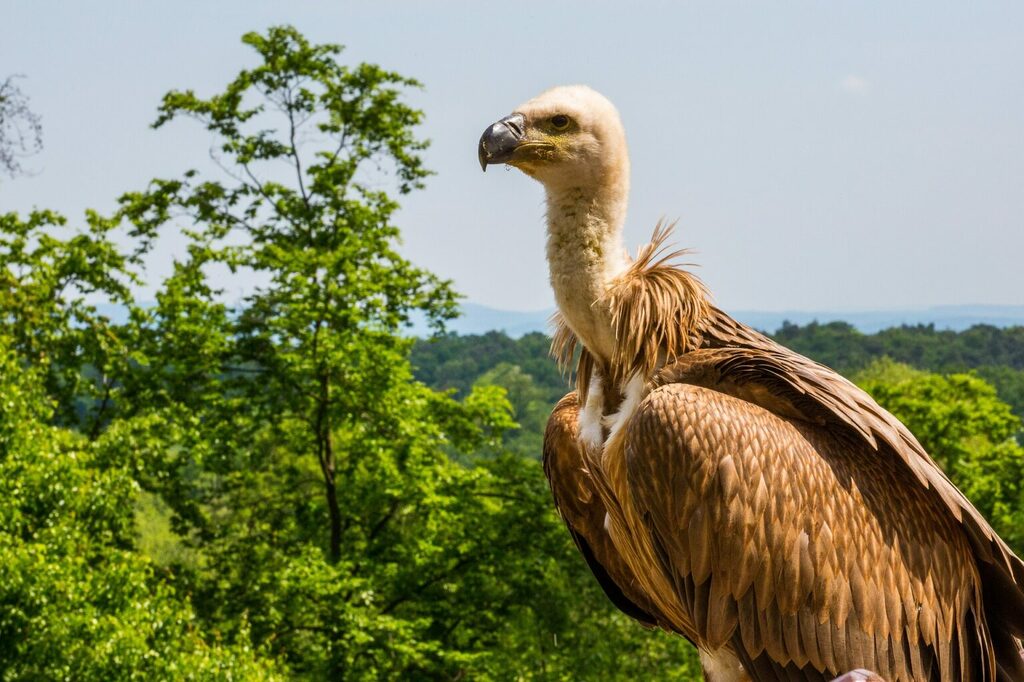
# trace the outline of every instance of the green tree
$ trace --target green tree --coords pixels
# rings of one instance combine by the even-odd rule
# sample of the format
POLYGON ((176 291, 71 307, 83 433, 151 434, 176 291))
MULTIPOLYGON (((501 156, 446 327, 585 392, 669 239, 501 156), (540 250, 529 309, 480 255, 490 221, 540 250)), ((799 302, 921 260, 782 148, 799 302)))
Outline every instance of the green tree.
POLYGON ((466 336, 450 335, 418 340, 411 355, 417 378, 430 386, 440 390, 455 389, 457 395, 465 395, 483 374, 503 363, 517 366, 526 374, 530 376, 537 387, 542 389, 552 407, 569 389, 570 381, 561 373, 549 354, 550 337, 539 333, 527 334, 518 339, 513 339, 501 332, 488 332, 487 334, 466 336))
POLYGON ((134 310, 131 373, 117 386, 117 418, 103 433, 139 482, 172 509, 171 526, 188 551, 160 551, 175 587, 189 594, 205 626, 275 655, 296 678, 500 679, 513 675, 550 678, 602 677, 617 669, 646 676, 664 667, 691 671, 693 652, 684 641, 651 634, 617 616, 584 566, 552 509, 539 462, 505 452, 501 439, 515 424, 503 389, 482 384, 458 400, 413 381, 409 356, 413 342, 401 335, 413 312, 424 314, 438 327, 455 312, 449 284, 417 268, 397 253, 394 198, 419 187, 427 174, 419 154, 426 145, 413 134, 422 114, 404 103, 402 93, 416 82, 366 63, 349 68, 337 62, 340 47, 310 44, 292 28, 280 27, 243 36, 259 61, 210 98, 176 90, 164 97, 157 126, 179 117, 195 119, 215 136, 224 177, 207 178, 193 171, 123 197, 121 214, 144 249, 164 229, 183 224, 191 243, 148 311, 134 310), (236 304, 224 303, 225 276, 245 271, 261 284, 236 304), (635 655, 627 664, 615 660, 620 650, 635 655))
POLYGON ((1012 407, 1014 414, 1024 420, 1024 370, 1006 366, 992 365, 985 364, 976 368, 976 374, 995 387, 1000 398, 1012 407))
POLYGON ((505 390, 512 408, 513 414, 519 425, 517 429, 509 431, 504 440, 506 447, 522 455, 537 458, 541 456, 543 445, 543 435, 552 406, 549 394, 543 387, 538 386, 531 375, 523 371, 520 366, 506 362, 501 362, 479 376, 473 386, 499 386, 505 390))
POLYGON ((4 680, 45 680, 236 679, 259 680, 282 679, 270 662, 256 655, 245 637, 237 643, 220 643, 201 628, 188 602, 158 576, 153 565, 133 551, 136 485, 127 469, 100 464, 124 458, 113 451, 118 443, 102 438, 91 442, 80 433, 54 426, 54 403, 45 395, 45 374, 26 364, 10 337, 0 332, 0 470, 0 677, 4 680))
POLYGON ((804 326, 784 322, 783 326, 774 333, 774 338, 784 345, 839 371, 846 371, 863 368, 871 359, 870 351, 865 346, 866 337, 850 324, 843 322, 834 322, 823 324, 812 322, 804 326))
POLYGON ((337 431, 351 432, 389 420, 388 404, 376 399, 395 383, 408 380, 400 370, 409 344, 397 335, 412 310, 422 310, 435 324, 455 313, 449 285, 412 266, 393 249, 398 231, 390 221, 398 204, 377 187, 379 170, 387 164, 401 195, 419 186, 427 173, 417 152, 426 146, 411 131, 422 115, 399 100, 399 89, 417 83, 369 64, 350 69, 337 63, 338 46, 313 46, 291 28, 273 28, 265 35, 249 33, 242 40, 256 50, 263 63, 241 72, 222 93, 203 99, 188 91, 167 94, 156 125, 184 116, 197 119, 214 135, 230 180, 200 180, 194 172, 181 181, 155 182, 149 192, 126 197, 125 212, 147 236, 171 209, 196 221, 189 260, 180 263, 155 312, 162 325, 185 324, 198 313, 200 329, 175 329, 185 349, 158 349, 163 354, 184 352, 193 371, 196 352, 215 363, 203 365, 206 377, 229 361, 241 379, 232 383, 252 408, 277 418, 320 465, 328 512, 329 557, 339 561, 344 520, 338 498, 338 470, 356 465, 335 441, 337 431), (215 296, 224 291, 210 286, 202 268, 214 263, 247 272, 268 283, 247 296, 229 324, 225 307, 216 305, 215 296), (275 172, 283 164, 290 168, 292 177, 275 172))
POLYGON ((129 285, 139 282, 136 275, 140 254, 123 254, 111 236, 117 222, 87 212, 85 229, 72 230, 61 215, 48 211, 34 211, 25 219, 13 213, 0 214, 0 311, 0 333, 8 340, 10 347, 24 363, 38 369, 48 397, 55 402, 54 422, 77 429, 95 438, 110 418, 120 380, 124 379, 132 356, 126 330, 97 310, 96 299, 130 307, 133 303, 129 285))

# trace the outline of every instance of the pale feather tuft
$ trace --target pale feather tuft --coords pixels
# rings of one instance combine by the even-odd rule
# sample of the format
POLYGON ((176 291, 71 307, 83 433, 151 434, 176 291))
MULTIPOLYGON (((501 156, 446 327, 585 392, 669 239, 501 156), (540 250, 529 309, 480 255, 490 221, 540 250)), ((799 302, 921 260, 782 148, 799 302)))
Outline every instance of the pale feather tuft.
POLYGON ((710 310, 707 291, 699 278, 672 262, 686 254, 686 249, 670 250, 666 243, 676 224, 659 221, 650 243, 641 248, 636 259, 626 271, 612 283, 607 294, 616 341, 615 352, 610 364, 611 378, 615 384, 623 383, 633 374, 650 379, 661 364, 672 362, 691 348, 693 334, 710 310))
MULTIPOLYGON (((607 305, 611 313, 616 345, 608 367, 601 367, 601 373, 611 378, 611 385, 622 386, 633 374, 649 380, 661 365, 672 362, 693 347, 693 340, 701 323, 711 310, 707 291, 699 278, 678 266, 674 261, 688 252, 684 249, 670 250, 666 243, 676 224, 659 221, 650 242, 639 250, 637 257, 623 273, 611 283, 604 297, 595 302, 594 306, 607 305)), ((586 400, 586 393, 597 364, 594 357, 580 342, 561 314, 556 312, 550 320, 553 329, 551 352, 563 372, 567 371, 577 354, 575 383, 582 405, 586 400)))

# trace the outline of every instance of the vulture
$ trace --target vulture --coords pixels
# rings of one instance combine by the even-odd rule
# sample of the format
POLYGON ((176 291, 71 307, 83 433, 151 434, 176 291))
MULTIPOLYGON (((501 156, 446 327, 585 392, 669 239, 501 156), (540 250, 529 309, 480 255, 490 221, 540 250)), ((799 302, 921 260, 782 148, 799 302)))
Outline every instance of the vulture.
POLYGON ((671 227, 659 223, 651 242, 630 259, 621 241, 629 188, 629 157, 621 119, 610 101, 585 85, 547 90, 484 130, 478 146, 480 165, 509 164, 542 183, 546 193, 547 257, 557 308, 551 352, 565 364, 575 362, 576 389, 556 404, 545 431, 543 461, 557 508, 586 562, 613 604, 640 623, 682 635, 698 648, 707 681, 879 679, 859 671, 869 670, 888 681, 921 680, 947 682, 1024 680, 1024 564, 928 455, 911 432, 866 393, 830 369, 784 347, 716 308, 699 279, 676 263, 680 252, 667 248, 671 227))

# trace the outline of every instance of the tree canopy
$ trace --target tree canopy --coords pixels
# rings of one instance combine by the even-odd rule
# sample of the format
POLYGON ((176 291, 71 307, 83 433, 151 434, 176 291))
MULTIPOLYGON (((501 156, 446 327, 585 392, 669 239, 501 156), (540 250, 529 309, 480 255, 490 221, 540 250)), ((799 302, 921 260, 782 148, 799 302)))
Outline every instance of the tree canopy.
MULTIPOLYGON (((460 395, 431 389, 414 379, 405 327, 414 311, 440 327, 456 310, 450 284, 415 266, 396 251, 398 197, 421 188, 427 176, 416 128, 423 114, 404 102, 415 81, 370 64, 344 65, 338 45, 314 45, 289 26, 243 36, 257 60, 215 95, 170 91, 162 100, 155 126, 184 117, 205 128, 214 138, 219 175, 190 170, 125 194, 115 215, 89 214, 77 229, 52 212, 0 216, 0 289, 7 382, 3 440, 4 587, 0 597, 0 667, 6 679, 270 679, 460 679, 646 677, 688 678, 696 671, 693 650, 682 640, 636 627, 608 603, 554 514, 540 464, 504 445, 505 434, 516 429, 504 388, 485 377, 460 395), (189 241, 149 306, 136 302, 132 293, 160 239, 168 230, 180 230, 189 241), (260 283, 238 300, 227 298, 238 273, 260 283), (128 319, 111 321, 98 302, 118 304, 128 319)), ((531 395, 527 378, 517 396, 531 395)))

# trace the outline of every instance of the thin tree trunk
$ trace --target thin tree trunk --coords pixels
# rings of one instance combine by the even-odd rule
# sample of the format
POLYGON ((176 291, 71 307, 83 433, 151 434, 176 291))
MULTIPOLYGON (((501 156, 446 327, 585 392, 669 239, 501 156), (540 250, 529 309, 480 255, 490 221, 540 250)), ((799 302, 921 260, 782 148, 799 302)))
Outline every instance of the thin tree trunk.
POLYGON ((330 525, 329 561, 335 565, 341 558, 341 539, 342 521, 337 496, 335 477, 335 463, 331 435, 329 427, 325 434, 325 451, 329 474, 325 479, 326 491, 330 525))
POLYGON ((324 481, 329 520, 329 547, 328 556, 330 563, 335 564, 341 559, 341 544, 342 522, 338 500, 335 476, 336 466, 329 415, 330 387, 327 373, 320 376, 320 393, 315 426, 315 434, 317 445, 317 454, 324 481))

